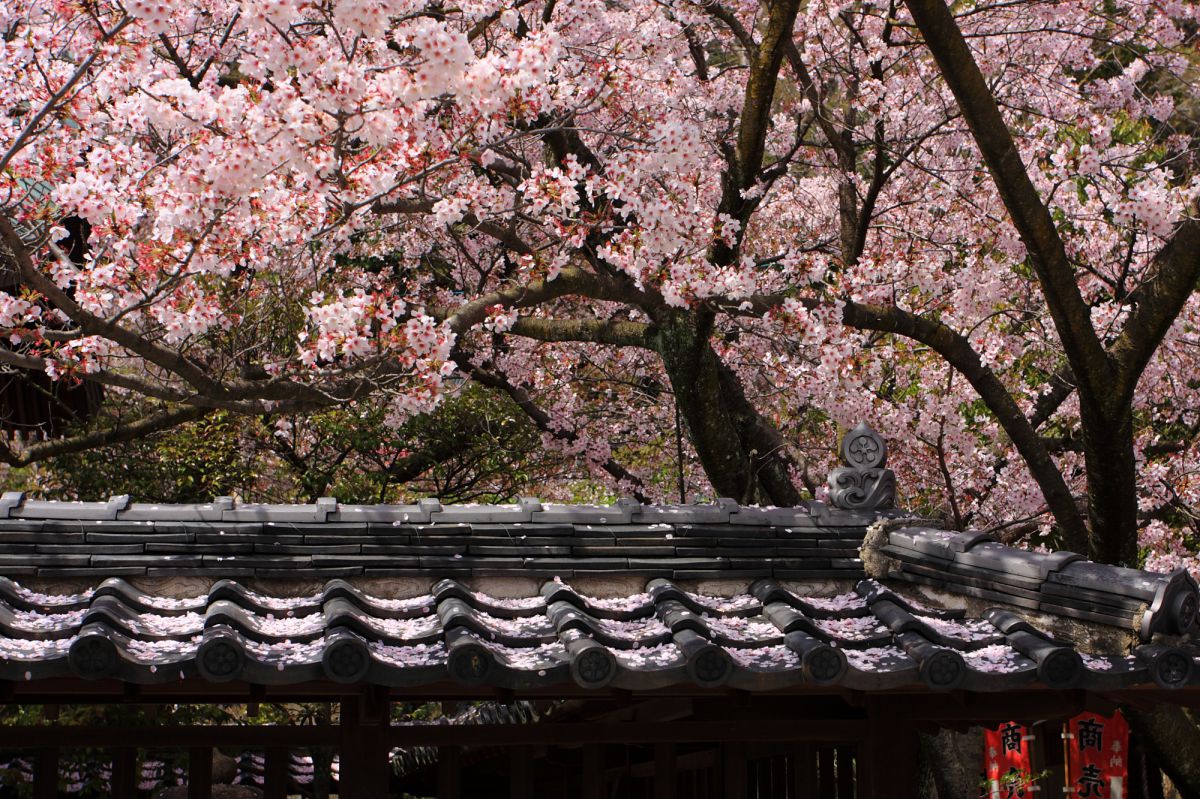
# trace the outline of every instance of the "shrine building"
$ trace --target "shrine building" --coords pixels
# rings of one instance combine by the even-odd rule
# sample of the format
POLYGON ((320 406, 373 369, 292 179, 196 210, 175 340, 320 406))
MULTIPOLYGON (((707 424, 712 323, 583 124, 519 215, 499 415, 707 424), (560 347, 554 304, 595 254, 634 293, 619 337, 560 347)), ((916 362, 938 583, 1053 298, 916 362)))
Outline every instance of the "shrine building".
POLYGON ((46 502, 9 492, 0 499, 0 695, 5 704, 46 707, 42 723, 0 727, 0 749, 23 770, 37 799, 71 795, 62 767, 73 750, 91 750, 113 797, 147 797, 144 763, 171 750, 185 763, 179 796, 216 797, 213 751, 248 753, 239 765, 267 799, 310 794, 315 751, 336 766, 334 793, 356 799, 394 797, 708 797, 782 799, 916 796, 919 732, 1012 724, 1038 731, 1040 768, 1051 772, 1063 763, 1061 724, 1088 711, 1107 717, 1119 706, 1197 705, 1197 584, 1184 572, 1163 574, 1091 563, 1075 552, 1032 552, 1003 545, 984 533, 947 531, 895 507, 895 485, 881 437, 859 425, 842 442, 843 466, 830 474, 829 500, 792 508, 744 507, 725 499, 710 505, 555 505, 528 499, 513 505, 346 505, 327 498, 310 505, 256 505, 223 498, 199 506, 139 504, 122 495, 105 502, 46 502), (303 703, 331 703, 334 713, 322 723, 89 726, 54 717, 58 706, 303 703), (393 722, 392 703, 443 702, 442 719, 393 722))

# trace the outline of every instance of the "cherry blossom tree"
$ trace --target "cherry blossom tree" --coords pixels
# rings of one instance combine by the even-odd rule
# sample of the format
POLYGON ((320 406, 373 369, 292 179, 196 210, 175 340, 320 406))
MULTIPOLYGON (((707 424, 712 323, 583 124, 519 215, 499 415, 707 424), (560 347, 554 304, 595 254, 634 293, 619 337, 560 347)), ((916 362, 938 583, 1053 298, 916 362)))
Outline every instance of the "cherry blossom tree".
POLYGON ((675 461, 680 489, 781 505, 820 495, 833 427, 868 418, 896 443, 900 482, 914 508, 943 505, 948 522, 1020 534, 1049 529, 1053 541, 1114 563, 1137 560, 1139 535, 1154 567, 1191 563, 1185 540, 1198 521, 1195 282, 1199 273, 1196 6, 1182 1, 854 2, 471 1, 452 7, 409 0, 3 1, 0 97, 11 121, 0 144, 0 229, 22 289, 0 295, 4 366, 105 385, 108 398, 150 398, 155 409, 115 426, 0 453, 11 464, 160 431, 218 410, 283 416, 336 406, 385 405, 394 424, 432 408, 465 377, 506 395, 534 421, 548 445, 581 458, 616 489, 653 496, 648 469, 675 461), (87 221, 86 256, 72 262, 60 224, 68 216, 87 221), (626 458, 639 441, 659 456, 626 458))

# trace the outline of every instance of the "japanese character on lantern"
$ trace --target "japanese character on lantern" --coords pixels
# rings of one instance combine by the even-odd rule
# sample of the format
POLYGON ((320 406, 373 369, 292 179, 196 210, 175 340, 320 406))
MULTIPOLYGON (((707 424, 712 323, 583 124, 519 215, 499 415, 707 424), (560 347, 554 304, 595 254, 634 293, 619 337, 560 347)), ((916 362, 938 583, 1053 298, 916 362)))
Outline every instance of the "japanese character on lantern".
POLYGON ((1104 724, 1099 722, 1094 718, 1080 721, 1078 727, 1078 745, 1081 751, 1088 748, 1093 748, 1099 751, 1103 751, 1103 734, 1104 724))
POLYGON ((1105 797, 1104 791, 1105 787, 1100 768, 1091 764, 1083 766, 1080 778, 1075 782, 1078 786, 1077 797, 1105 797))
POLYGON ((1020 752, 1022 736, 1022 727, 1013 722, 1010 722, 1002 727, 1000 733, 1002 744, 1005 752, 1020 752))

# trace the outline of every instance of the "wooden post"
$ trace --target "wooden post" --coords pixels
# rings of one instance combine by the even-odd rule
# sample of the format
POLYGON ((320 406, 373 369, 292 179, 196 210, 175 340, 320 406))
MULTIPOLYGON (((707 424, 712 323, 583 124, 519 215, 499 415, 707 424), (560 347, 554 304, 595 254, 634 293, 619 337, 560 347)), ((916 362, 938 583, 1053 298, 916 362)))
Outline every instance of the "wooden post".
POLYGON ((815 752, 811 744, 799 743, 793 745, 790 756, 791 768, 790 772, 791 784, 791 794, 797 799, 819 799, 819 792, 817 766, 815 752))
POLYGON ((583 799, 604 799, 604 751, 602 746, 598 744, 590 744, 583 747, 582 785, 579 792, 583 799))
POLYGON ((281 747, 271 747, 265 750, 264 783, 264 799, 286 799, 288 790, 289 776, 289 751, 281 747))
POLYGON ((139 775, 136 774, 137 764, 137 750, 132 747, 121 747, 113 751, 112 760, 111 793, 112 797, 130 797, 135 796, 139 775))
POLYGON ((373 685, 359 700, 360 706, 358 715, 359 723, 355 736, 358 742, 356 748, 360 754, 357 762, 361 773, 355 776, 355 799, 388 799, 390 784, 390 749, 387 739, 387 729, 390 723, 390 701, 386 687, 373 685))
POLYGON ((358 785, 357 781, 361 771, 362 754, 358 747, 359 743, 358 734, 360 706, 357 697, 344 697, 340 703, 339 742, 338 796, 357 797, 358 785))
POLYGON ((869 722, 867 739, 859 748, 857 754, 857 780, 859 795, 881 799, 914 799, 918 796, 919 760, 918 731, 895 712, 884 718, 877 704, 868 703, 869 722))
POLYGON ((855 796, 856 766, 853 748, 846 746, 838 746, 835 751, 836 765, 837 793, 838 799, 851 799, 855 796))
POLYGON ((533 758, 533 751, 531 746, 514 746, 509 748, 509 793, 510 799, 534 799, 532 762, 533 758))
POLYGON ((655 743, 654 799, 674 799, 676 792, 676 778, 674 745, 668 742, 655 743))
POLYGON ((836 791, 834 753, 832 746, 820 746, 817 751, 818 779, 818 797, 836 797, 836 791))
POLYGON ((727 742, 722 747, 722 768, 724 788, 723 796, 727 799, 745 799, 747 792, 747 777, 745 747, 744 743, 738 742, 727 742))
POLYGON ((705 772, 705 799, 712 797, 722 797, 724 793, 722 761, 722 752, 719 744, 714 744, 712 749, 708 750, 710 763, 705 772))
POLYGON ((37 750, 34 759, 34 799, 56 799, 58 782, 58 748, 46 747, 37 750))
POLYGON ((437 776, 438 780, 437 799, 461 799, 461 748, 454 746, 439 746, 437 776))
POLYGON ((1062 720, 1053 719, 1034 724, 1032 728, 1034 739, 1031 743, 1031 767, 1034 774, 1044 773, 1045 777, 1039 781, 1043 796, 1049 796, 1061 790, 1066 777, 1062 735, 1065 730, 1062 720))
MULTIPOLYGON (((211 799, 212 789, 212 779, 213 751, 211 747, 194 747, 189 749, 188 770, 188 799, 211 799)), ((113 794, 119 796, 124 794, 113 794)))

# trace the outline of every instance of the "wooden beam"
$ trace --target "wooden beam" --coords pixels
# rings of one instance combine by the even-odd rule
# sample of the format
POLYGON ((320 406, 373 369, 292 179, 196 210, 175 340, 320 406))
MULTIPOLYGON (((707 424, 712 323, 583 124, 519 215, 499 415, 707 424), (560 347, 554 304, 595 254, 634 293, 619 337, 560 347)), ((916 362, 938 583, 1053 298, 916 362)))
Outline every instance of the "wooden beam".
MULTIPOLYGON (((676 751, 674 759, 674 766, 677 773, 703 770, 720 772, 720 760, 719 753, 714 749, 705 749, 698 751, 683 753, 676 751)), ((622 762, 620 766, 608 766, 605 771, 605 780, 610 782, 616 780, 620 774, 627 774, 638 779, 653 779, 655 766, 653 761, 626 764, 622 762)))
POLYGON ((339 725, 336 729, 339 750, 338 795, 355 796, 358 789, 357 780, 361 772, 360 763, 362 754, 358 748, 360 743, 357 733, 360 720, 359 716, 361 709, 356 696, 343 696, 339 704, 339 725))
MULTIPOLYGON (((730 692, 715 692, 684 684, 637 692, 610 688, 593 690, 567 683, 511 692, 515 700, 577 700, 612 703, 612 707, 633 706, 652 700, 690 698, 698 704, 694 720, 714 720, 698 710, 702 702, 734 717, 783 719, 786 712, 794 720, 848 719, 869 699, 896 703, 897 715, 946 727, 965 727, 983 723, 1070 717, 1086 710, 1099 710, 1089 705, 1099 698, 1109 702, 1144 707, 1166 704, 1200 709, 1200 684, 1177 690, 1164 690, 1151 685, 1099 692, 1083 691, 1058 692, 1036 686, 994 693, 956 692, 952 695, 933 693, 923 689, 880 692, 857 692, 803 685, 765 695, 750 695, 747 707, 737 707, 727 700, 730 692)), ((141 687, 138 697, 128 696, 119 680, 84 681, 71 676, 0 683, 0 703, 21 705, 57 703, 78 704, 146 704, 278 702, 338 702, 349 693, 364 694, 368 686, 349 687, 323 679, 292 685, 253 686, 245 682, 209 683, 197 677, 141 687)), ((465 701, 497 699, 502 692, 493 686, 466 686, 448 681, 423 685, 391 688, 391 701, 465 701)))
MULTIPOLYGON (((378 729, 378 735, 390 746, 462 746, 481 745, 502 747, 527 744, 570 745, 593 743, 708 742, 734 740, 749 742, 786 741, 823 741, 854 742, 866 736, 866 721, 833 720, 819 724, 798 724, 793 721, 767 720, 720 722, 665 722, 597 724, 556 722, 520 725, 493 724, 467 725, 407 724, 378 729)), ((146 727, 40 726, 0 728, 0 747, 29 749, 47 746, 76 747, 106 747, 115 739, 133 747, 188 748, 195 746, 240 746, 244 748, 334 746, 344 743, 340 729, 330 726, 295 726, 273 725, 224 726, 203 725, 146 727)), ((343 705, 343 726, 348 709, 343 705)))
POLYGON ((211 799, 212 787, 213 750, 211 746, 189 748, 188 763, 188 799, 211 799))

